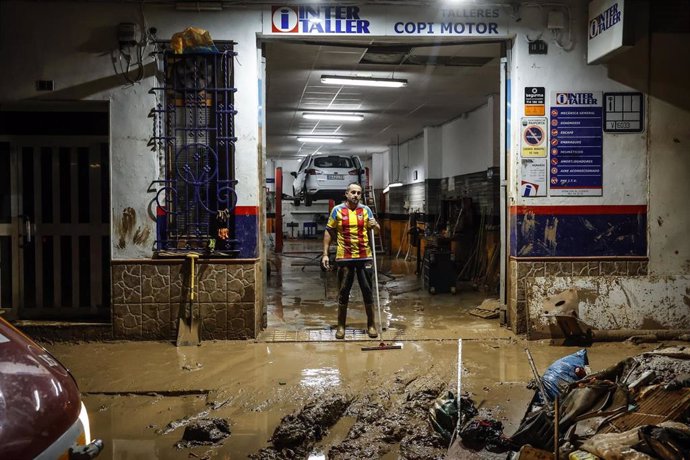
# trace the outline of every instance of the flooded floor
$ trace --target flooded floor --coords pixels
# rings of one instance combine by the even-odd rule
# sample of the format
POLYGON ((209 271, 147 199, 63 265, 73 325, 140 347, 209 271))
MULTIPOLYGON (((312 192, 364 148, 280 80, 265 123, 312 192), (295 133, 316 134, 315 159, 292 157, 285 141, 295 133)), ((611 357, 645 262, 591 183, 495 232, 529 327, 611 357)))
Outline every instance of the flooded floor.
MULTIPOLYGON (((529 346, 539 370, 578 348, 552 346, 544 342, 526 342, 499 325, 497 319, 486 320, 470 315, 469 310, 479 305, 486 296, 465 287, 456 294, 431 295, 420 288, 421 281, 414 275, 415 263, 381 260, 380 293, 385 342, 400 342, 403 349, 362 351, 362 347, 379 344, 362 334, 366 321, 356 283, 348 317, 348 333, 345 341, 333 339, 336 314, 334 273, 322 273, 318 266, 319 242, 288 247, 285 255, 274 258, 268 293, 268 326, 256 341, 224 341, 204 342, 198 347, 179 348, 163 342, 54 343, 46 346, 75 374, 91 417, 92 435, 106 441, 102 459, 204 459, 272 458, 265 449, 283 417, 304 409, 305 405, 339 396, 348 406, 330 430, 317 434, 299 458, 404 458, 407 447, 401 439, 406 432, 429 430, 423 415, 408 427, 399 428, 400 436, 390 433, 391 424, 412 419, 406 403, 429 390, 439 393, 457 388, 459 337, 462 341, 462 392, 468 392, 483 414, 503 421, 507 435, 515 430, 534 392, 525 387, 532 376, 524 349, 529 346), (214 446, 176 447, 187 425, 200 418, 223 418, 229 422, 231 435, 214 446), (360 443, 352 442, 354 430, 360 443), (361 415, 371 409, 367 418, 361 415)), ((590 368, 598 371, 624 358, 658 346, 611 343, 589 347, 590 368)))

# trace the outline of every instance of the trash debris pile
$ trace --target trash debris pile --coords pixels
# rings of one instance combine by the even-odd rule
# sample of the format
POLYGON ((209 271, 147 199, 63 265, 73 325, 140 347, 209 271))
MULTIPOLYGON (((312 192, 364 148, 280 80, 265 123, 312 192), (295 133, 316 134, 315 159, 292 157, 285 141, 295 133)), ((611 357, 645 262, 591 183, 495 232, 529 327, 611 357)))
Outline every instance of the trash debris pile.
POLYGON ((459 405, 460 413, 458 415, 458 401, 454 394, 450 391, 436 399, 433 405, 429 410, 429 421, 436 432, 440 434, 443 439, 448 445, 452 445, 456 438, 462 441, 463 446, 472 451, 486 451, 496 453, 502 453, 510 450, 512 445, 507 437, 503 433, 503 423, 480 413, 472 399, 468 396, 461 396, 459 405))
POLYGON ((527 354, 535 376, 535 393, 518 428, 512 436, 505 436, 500 422, 479 417, 471 399, 463 397, 460 404, 462 416, 459 422, 456 399, 451 394, 439 398, 430 410, 431 424, 447 442, 451 432, 451 451, 461 445, 467 453, 471 452, 480 454, 479 458, 497 458, 490 453, 507 452, 510 460, 562 459, 575 460, 690 460, 690 347, 667 347, 628 358, 609 368, 596 373, 589 373, 587 353, 584 349, 555 361, 540 378, 528 349, 527 354))

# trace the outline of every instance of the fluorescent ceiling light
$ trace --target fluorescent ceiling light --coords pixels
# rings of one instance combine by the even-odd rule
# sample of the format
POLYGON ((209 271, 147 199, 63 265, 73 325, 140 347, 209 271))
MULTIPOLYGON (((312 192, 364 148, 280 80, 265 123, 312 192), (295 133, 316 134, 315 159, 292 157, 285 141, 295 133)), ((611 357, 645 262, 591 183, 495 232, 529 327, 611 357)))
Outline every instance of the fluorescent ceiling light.
POLYGON ((384 188, 382 193, 385 194, 389 193, 390 189, 390 188, 391 187, 387 186, 384 188))
POLYGON ((342 138, 330 137, 298 137, 297 140, 304 143, 327 143, 338 144, 343 142, 342 138))
POLYGON ((302 116, 306 119, 326 120, 339 121, 362 121, 364 117, 363 114, 350 112, 304 112, 302 116))
POLYGON ((392 188, 399 187, 403 186, 403 184, 404 183, 400 182, 389 183, 388 187, 392 188))
POLYGON ((187 1, 178 1, 175 5, 176 10, 181 11, 222 11, 223 9, 221 2, 187 1))
POLYGON ((321 83, 327 84, 353 86, 363 86, 386 87, 399 88, 407 85, 407 80, 405 79, 382 78, 368 77, 357 77, 330 75, 321 75, 321 83))

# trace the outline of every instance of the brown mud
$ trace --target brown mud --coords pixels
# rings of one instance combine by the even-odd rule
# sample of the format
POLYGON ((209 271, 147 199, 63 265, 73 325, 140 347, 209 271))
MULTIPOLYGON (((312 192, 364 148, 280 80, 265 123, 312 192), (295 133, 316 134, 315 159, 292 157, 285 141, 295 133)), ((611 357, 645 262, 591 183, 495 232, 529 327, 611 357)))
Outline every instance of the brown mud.
POLYGON ((354 399, 340 394, 332 394, 309 403, 298 414, 285 417, 277 427, 271 439, 272 446, 261 450, 250 458, 258 459, 271 458, 279 459, 308 458, 316 443, 327 436, 330 428, 343 416, 355 420, 343 440, 331 446, 325 454, 328 459, 345 459, 380 458, 399 449, 400 458, 417 459, 432 459, 443 458, 447 447, 440 436, 434 432, 428 421, 428 412, 434 400, 447 384, 436 375, 419 375, 401 372, 392 381, 378 387, 376 391, 363 393, 354 399))
MULTIPOLYGON (((285 416, 300 413, 312 401, 334 394, 353 399, 343 413, 320 440, 308 441, 313 459, 332 451, 333 458, 421 458, 433 442, 426 414, 435 397, 456 387, 457 341, 435 341, 404 342, 403 350, 362 352, 358 342, 284 343, 223 342, 203 342, 201 346, 178 349, 171 344, 158 342, 56 343, 47 348, 72 371, 79 384, 90 416, 93 436, 105 439, 105 449, 100 458, 188 459, 190 454, 210 458, 245 458, 273 445, 269 440, 285 416), (216 445, 176 449, 186 426, 203 418, 222 418, 229 421, 231 435, 216 445)), ((529 347, 541 372, 556 359, 576 351, 577 347, 555 347, 543 342, 514 340, 469 340, 463 342, 463 393, 467 392, 479 408, 480 416, 495 418, 503 423, 505 434, 511 434, 516 429, 534 392, 526 387, 532 377, 523 348, 529 347)), ((600 371, 624 358, 655 348, 657 344, 638 345, 605 343, 588 348, 591 369, 600 371)))
POLYGON ((230 426, 227 420, 220 418, 205 418, 196 421, 186 426, 184 432, 182 440, 176 443, 176 447, 180 449, 208 445, 214 445, 221 442, 231 434, 230 426))
MULTIPOLYGON (((362 346, 378 345, 378 341, 334 340, 332 328, 336 318, 335 285, 316 266, 292 266, 293 258, 279 257, 280 267, 272 273, 267 292, 267 327, 255 341, 206 341, 197 347, 178 347, 166 342, 118 342, 52 343, 45 346, 75 375, 91 420, 91 435, 103 439, 106 446, 99 459, 241 459, 262 452, 262 458, 282 458, 289 448, 296 456, 286 458, 337 459, 419 459, 442 458, 444 448, 429 423, 427 414, 436 397, 457 387, 458 338, 462 338, 462 392, 474 399, 481 416, 501 421, 508 436, 516 430, 535 391, 526 388, 532 377, 524 349, 529 346, 538 369, 543 372, 552 362, 579 349, 523 340, 499 325, 498 320, 485 320, 468 314, 487 297, 470 289, 459 291, 457 295, 441 294, 433 296, 419 287, 413 264, 382 260, 380 266, 392 275, 381 288, 385 341, 390 337, 403 342, 402 350, 361 351, 362 346), (177 448, 186 428, 209 418, 228 421, 230 435, 211 444, 177 448), (308 332, 323 331, 315 340, 308 332)), ((593 371, 604 369, 627 357, 656 348, 658 344, 598 343, 587 349, 593 371)), ((361 330, 367 325, 359 294, 355 287, 348 314, 348 327, 361 330)), ((491 458, 485 450, 477 458, 491 458)))

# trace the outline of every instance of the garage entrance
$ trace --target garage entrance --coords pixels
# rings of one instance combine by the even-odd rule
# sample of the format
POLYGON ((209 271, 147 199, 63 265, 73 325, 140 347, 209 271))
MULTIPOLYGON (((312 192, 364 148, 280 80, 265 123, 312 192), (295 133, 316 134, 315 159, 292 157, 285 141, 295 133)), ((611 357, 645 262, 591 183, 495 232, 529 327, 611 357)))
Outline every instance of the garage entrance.
MULTIPOLYGON (((290 40, 271 37, 264 41, 266 96, 267 178, 280 169, 282 223, 275 226, 270 213, 267 227, 285 236, 284 250, 273 259, 267 292, 265 340, 330 340, 336 317, 335 278, 319 269, 321 241, 329 208, 328 200, 313 200, 308 207, 301 198, 305 191, 295 189, 290 173, 297 172, 306 157, 359 155, 364 163, 383 227, 383 245, 378 248, 384 326, 391 331, 384 339, 438 339, 458 337, 469 321, 485 334, 481 324, 466 312, 489 297, 504 304, 505 202, 500 180, 505 173, 503 155, 507 78, 504 40, 439 39, 435 41, 413 37, 371 39, 365 42, 348 37, 290 40), (442 275, 458 286, 458 296, 451 296, 450 290, 428 289, 420 272, 436 244, 449 259, 442 275), (366 75, 406 81, 407 86, 402 89, 323 85, 325 74, 366 75), (315 111, 362 115, 359 123, 305 117, 315 111), (339 144, 305 142, 311 137, 343 139, 339 144), (419 244, 411 244, 411 227, 418 229, 419 244), (402 182, 402 187, 388 188, 392 182, 402 182)), ((348 338, 363 338, 364 315, 356 285, 347 322, 354 325, 348 338)), ((269 188, 268 202, 274 202, 277 193, 269 188)))

